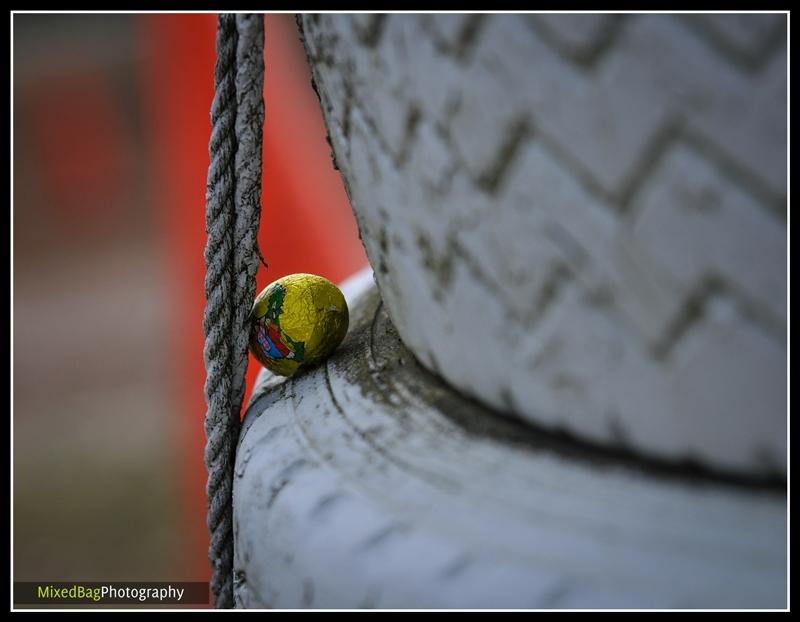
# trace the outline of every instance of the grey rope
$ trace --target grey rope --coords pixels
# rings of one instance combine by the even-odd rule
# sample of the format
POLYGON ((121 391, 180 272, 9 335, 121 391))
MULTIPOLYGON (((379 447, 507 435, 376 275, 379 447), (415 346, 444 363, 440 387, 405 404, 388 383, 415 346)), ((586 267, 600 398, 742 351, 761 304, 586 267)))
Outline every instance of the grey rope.
POLYGON ((262 165, 262 141, 264 117, 263 88, 264 65, 263 58, 263 15, 240 14, 235 18, 238 32, 236 85, 237 105, 235 131, 238 146, 235 158, 235 191, 236 217, 234 229, 234 263, 233 326, 232 331, 233 347, 232 358, 233 374, 232 395, 237 414, 244 394, 249 332, 247 321, 255 295, 255 276, 259 263, 257 236, 260 217, 260 208, 262 165))
POLYGON ((206 197, 206 219, 207 241, 205 251, 206 272, 205 289, 207 302, 204 317, 206 383, 205 392, 207 407, 205 419, 208 514, 207 523, 210 535, 209 556, 212 566, 211 590, 215 608, 231 608, 233 604, 232 474, 240 423, 240 411, 247 365, 247 315, 253 300, 259 253, 256 238, 260 214, 261 140, 263 125, 263 16, 243 15, 236 17, 226 14, 218 17, 215 93, 211 110, 212 131, 209 146, 210 161, 206 197))

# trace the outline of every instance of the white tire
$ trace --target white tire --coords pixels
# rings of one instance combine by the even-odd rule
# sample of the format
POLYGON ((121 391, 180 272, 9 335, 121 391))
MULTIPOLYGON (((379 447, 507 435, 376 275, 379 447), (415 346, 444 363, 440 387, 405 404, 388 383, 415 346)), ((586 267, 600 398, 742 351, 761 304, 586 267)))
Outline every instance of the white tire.
POLYGON ((494 413, 463 396, 420 367, 400 341, 374 286, 361 279, 360 296, 350 297, 351 329, 336 354, 323 364, 287 379, 262 371, 247 413, 236 459, 234 485, 235 596, 237 607, 256 608, 669 608, 783 608, 787 601, 787 520, 785 490, 691 475, 680 468, 645 463, 629 456, 587 448, 494 413))
POLYGON ((754 476, 784 474, 786 465, 786 82, 786 19, 784 15, 391 15, 325 15, 304 15, 300 21, 332 143, 387 310, 402 339, 424 365, 458 389, 498 411, 599 444, 621 447, 655 458, 703 463, 707 468, 754 476))

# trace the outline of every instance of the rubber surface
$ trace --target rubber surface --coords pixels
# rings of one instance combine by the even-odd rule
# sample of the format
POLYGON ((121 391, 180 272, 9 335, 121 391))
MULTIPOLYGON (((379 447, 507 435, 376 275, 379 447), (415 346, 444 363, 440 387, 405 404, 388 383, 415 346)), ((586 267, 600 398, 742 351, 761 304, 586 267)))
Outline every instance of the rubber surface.
POLYGON ((417 364, 400 341, 373 286, 368 284, 356 301, 349 298, 352 331, 328 363, 286 380, 262 372, 244 423, 234 480, 235 592, 237 607, 322 608, 359 607, 784 607, 786 603, 786 491, 764 490, 689 476, 594 451, 498 415, 461 396, 417 364))
POLYGON ((325 15, 301 17, 306 47, 334 149, 387 310, 403 340, 423 364, 459 390, 506 414, 610 446, 628 447, 665 460, 689 460, 741 474, 784 474, 786 465, 786 20, 784 15, 391 15, 325 15))

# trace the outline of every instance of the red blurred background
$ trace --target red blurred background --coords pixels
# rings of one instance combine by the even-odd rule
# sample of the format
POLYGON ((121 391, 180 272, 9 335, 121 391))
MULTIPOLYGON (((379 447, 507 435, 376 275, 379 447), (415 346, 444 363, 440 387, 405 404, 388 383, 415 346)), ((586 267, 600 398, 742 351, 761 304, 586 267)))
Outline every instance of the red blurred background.
MULTIPOLYGON (((202 419, 204 414, 202 345, 204 208, 216 15, 13 15, 14 85, 14 560, 15 580, 166 580, 207 578, 202 419)), ((260 246, 270 268, 258 271, 258 288, 291 272, 315 272, 338 283, 367 263, 339 174, 333 169, 323 123, 292 15, 268 15, 266 19, 264 168, 260 246)), ((251 359, 247 382, 251 386, 259 365, 251 359)))

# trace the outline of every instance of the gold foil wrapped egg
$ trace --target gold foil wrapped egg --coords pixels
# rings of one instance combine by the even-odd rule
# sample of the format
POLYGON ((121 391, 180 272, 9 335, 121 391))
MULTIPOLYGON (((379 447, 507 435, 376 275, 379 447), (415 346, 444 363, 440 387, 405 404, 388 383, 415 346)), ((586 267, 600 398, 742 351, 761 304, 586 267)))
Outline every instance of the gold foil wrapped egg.
POLYGON ((299 273, 283 277, 268 285, 256 298, 251 314, 251 324, 249 348, 254 357, 266 368, 278 375, 290 376, 300 368, 314 364, 329 356, 340 344, 347 332, 349 320, 349 311, 343 294, 334 284, 322 277, 310 274, 299 273))

